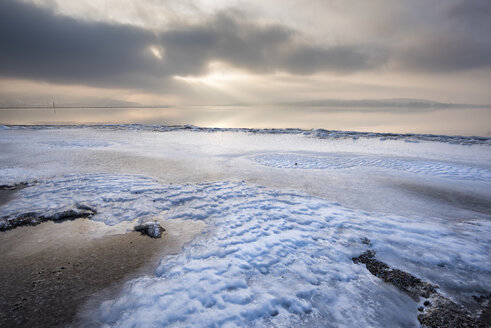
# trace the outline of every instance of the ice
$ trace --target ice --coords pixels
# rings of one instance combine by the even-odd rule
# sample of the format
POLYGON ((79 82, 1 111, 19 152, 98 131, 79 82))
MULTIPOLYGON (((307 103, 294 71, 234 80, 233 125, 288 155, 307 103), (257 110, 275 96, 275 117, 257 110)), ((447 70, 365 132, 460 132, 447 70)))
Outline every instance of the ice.
POLYGON ((21 211, 56 211, 81 203, 88 204, 98 212, 93 218, 112 225, 127 220, 142 219, 157 215, 165 210, 165 219, 204 219, 209 227, 205 233, 185 248, 181 254, 162 259, 154 277, 143 277, 130 282, 116 299, 105 302, 97 312, 97 321, 118 327, 137 325, 188 327, 301 325, 303 321, 316 325, 328 320, 332 326, 349 326, 353 323, 374 326, 400 322, 401 326, 415 324, 414 319, 405 318, 402 323, 398 313, 412 311, 402 295, 372 278, 362 267, 353 263, 351 258, 367 249, 362 238, 368 238, 382 260, 397 258, 398 267, 423 277, 434 276, 430 282, 441 285, 444 290, 448 282, 464 282, 473 291, 485 291, 491 289, 491 269, 488 259, 491 231, 490 222, 466 222, 456 226, 444 220, 424 221, 377 213, 367 213, 348 209, 320 198, 293 191, 281 191, 253 186, 240 182, 221 182, 192 185, 163 185, 152 179, 140 176, 103 175, 72 175, 50 179, 20 191, 22 196, 0 209, 0 216, 21 211), (386 311, 387 302, 398 304, 392 312, 386 311), (447 274, 442 277, 438 275, 443 264, 447 274), (385 297, 373 298, 377 293, 383 293, 385 297))
POLYGON ((176 190, 176 195, 186 194, 186 189, 178 188, 171 186, 164 187, 153 179, 142 176, 114 175, 103 174, 94 174, 90 175, 68 175, 44 180, 40 179, 31 187, 19 191, 19 196, 0 209, 0 217, 15 218, 17 214, 30 212, 39 213, 49 216, 83 205, 94 209, 98 212, 91 219, 101 221, 109 225, 114 225, 126 221, 131 221, 137 218, 142 222, 158 214, 163 211, 168 210, 174 201, 172 196, 162 200, 161 196, 165 189, 176 190))
POLYGON ((0 168, 0 175, 1 179, 0 181, 0 185, 12 185, 23 182, 32 181, 35 179, 36 175, 32 173, 32 171, 21 168, 9 167, 5 168, 0 168))
POLYGON ((374 167, 426 175, 441 177, 445 178, 484 181, 491 181, 491 171, 481 168, 457 165, 440 161, 424 161, 411 159, 384 157, 377 157, 350 155, 351 156, 331 154, 329 156, 319 157, 306 156, 301 154, 269 154, 256 156, 253 159, 260 164, 277 168, 325 169, 344 169, 358 167, 374 167))
POLYGON ((128 282, 120 292, 94 310, 96 325, 120 327, 143 326, 200 327, 382 326, 401 327, 419 326, 416 317, 418 304, 396 289, 370 274, 363 265, 354 264, 351 259, 370 248, 376 250, 378 259, 441 287, 441 293, 460 303, 472 302, 471 296, 485 294, 491 290, 490 240, 491 152, 487 138, 410 135, 361 134, 353 132, 286 130, 218 129, 129 125, 86 127, 11 127, 0 130, 0 184, 31 183, 0 209, 0 218, 12 218, 24 212, 56 214, 81 205, 90 207, 97 212, 91 219, 113 225, 160 220, 203 220, 208 227, 178 254, 162 258, 154 275, 141 277, 128 282))
POLYGON ((93 125, 37 125, 25 126, 9 125, 11 126, 0 125, 0 129, 13 129, 17 130, 32 129, 40 130, 51 129, 76 129, 89 127, 92 128, 108 130, 145 131, 163 132, 178 131, 188 131, 213 133, 216 132, 234 132, 260 134, 278 134, 303 135, 321 139, 346 139, 375 138, 384 141, 388 139, 393 140, 401 140, 411 143, 417 143, 420 141, 426 141, 465 145, 482 144, 488 145, 491 144, 491 138, 479 136, 455 136, 424 134, 411 134, 379 133, 351 131, 345 131, 318 129, 306 130, 291 128, 282 129, 280 128, 264 129, 244 128, 214 128, 200 127, 192 125, 160 125, 138 124, 95 124, 93 125))
POLYGON ((43 143, 53 148, 91 148, 104 147, 108 147, 112 145, 112 143, 107 142, 103 141, 91 140, 81 140, 77 141, 47 141, 43 143))

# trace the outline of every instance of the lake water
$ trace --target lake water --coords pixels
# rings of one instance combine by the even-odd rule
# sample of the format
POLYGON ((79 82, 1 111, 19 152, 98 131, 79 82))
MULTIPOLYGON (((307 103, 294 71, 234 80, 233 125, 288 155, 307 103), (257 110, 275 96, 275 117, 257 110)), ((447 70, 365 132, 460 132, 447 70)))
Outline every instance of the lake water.
POLYGON ((56 112, 51 108, 0 109, 0 124, 22 125, 27 124, 128 124, 132 123, 147 124, 176 125, 189 124, 205 127, 236 128, 240 127, 251 128, 300 128, 304 129, 319 128, 334 130, 403 133, 423 133, 455 135, 491 136, 491 108, 354 108, 291 107, 212 106, 191 106, 189 107, 143 108, 57 108, 56 112))

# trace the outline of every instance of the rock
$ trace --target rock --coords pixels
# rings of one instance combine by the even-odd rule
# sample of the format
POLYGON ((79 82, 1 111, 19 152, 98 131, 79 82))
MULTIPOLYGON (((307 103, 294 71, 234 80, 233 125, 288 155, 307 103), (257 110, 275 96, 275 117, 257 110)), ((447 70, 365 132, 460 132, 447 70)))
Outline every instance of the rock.
MULTIPOLYGON (((482 302, 483 307, 480 317, 473 315, 470 311, 439 294, 436 289, 439 287, 430 284, 408 273, 398 269, 393 269, 385 263, 375 259, 376 252, 373 250, 367 250, 366 252, 357 257, 352 258, 354 263, 361 263, 365 264, 368 271, 374 275, 395 286, 410 296, 416 301, 419 301, 420 297, 431 300, 424 300, 424 307, 420 306, 418 310, 420 313, 417 317, 422 327, 440 328, 447 327, 457 327, 461 328, 472 327, 490 327, 488 314, 489 306, 488 302, 482 302)), ((482 298, 474 298, 480 300, 482 298)))
POLYGON ((95 215, 97 212, 89 207, 85 205, 77 205, 73 208, 70 208, 64 211, 59 212, 52 215, 47 215, 35 212, 30 212, 19 215, 14 217, 10 216, 0 217, 0 231, 5 231, 16 228, 16 227, 29 225, 34 226, 46 221, 53 221, 60 222, 68 220, 74 220, 80 218, 89 218, 95 215))
POLYGON ((438 287, 425 282, 410 274, 401 270, 391 268, 385 263, 375 259, 376 252, 372 250, 369 250, 357 257, 352 259, 354 263, 361 263, 365 264, 367 269, 374 275, 382 279, 386 282, 390 283, 411 296, 412 298, 416 300, 420 297, 428 298, 433 293, 435 293, 435 288, 438 287))
POLYGON ((19 190, 25 188, 30 184, 26 182, 21 182, 23 183, 19 183, 11 185, 0 185, 0 190, 19 190))
POLYGON ((444 297, 437 293, 436 293, 431 296, 432 304, 426 308, 424 312, 418 315, 418 320, 423 327, 439 328, 444 327, 450 327, 469 328, 473 327, 478 328, 483 327, 481 328, 488 327, 478 318, 473 317, 469 311, 463 307, 444 297))
POLYGON ((161 236, 163 231, 165 231, 165 230, 158 222, 154 221, 149 221, 142 224, 138 225, 134 227, 134 230, 137 231, 141 232, 142 234, 150 236, 152 238, 160 238, 161 236))

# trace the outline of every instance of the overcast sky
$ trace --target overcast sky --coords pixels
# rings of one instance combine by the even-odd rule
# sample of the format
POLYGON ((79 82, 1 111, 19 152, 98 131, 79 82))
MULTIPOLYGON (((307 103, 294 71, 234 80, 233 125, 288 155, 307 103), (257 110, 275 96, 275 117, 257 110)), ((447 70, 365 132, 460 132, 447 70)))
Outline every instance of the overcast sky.
POLYGON ((160 104, 179 105, 305 102, 326 99, 351 99, 415 98, 457 103, 491 104, 491 1, 487 0, 318 0, 303 1, 283 0, 226 1, 208 0, 141 0, 137 1, 107 0, 68 1, 64 0, 0 0, 0 100, 14 104, 48 102, 53 99, 80 104, 106 103, 151 105, 160 104))

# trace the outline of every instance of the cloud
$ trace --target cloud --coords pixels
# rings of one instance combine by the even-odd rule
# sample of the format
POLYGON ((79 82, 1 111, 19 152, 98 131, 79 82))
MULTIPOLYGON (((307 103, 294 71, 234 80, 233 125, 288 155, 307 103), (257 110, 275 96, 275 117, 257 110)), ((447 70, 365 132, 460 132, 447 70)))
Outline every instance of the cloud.
POLYGON ((487 67, 491 67, 491 43, 488 43, 457 36, 441 36, 438 38, 430 38, 418 41, 416 45, 402 47, 399 51, 397 60, 400 61, 402 68, 433 73, 437 72, 441 73, 487 67))
MULTIPOLYGON (((362 72, 377 72, 382 69, 401 74, 424 72, 436 74, 491 67, 491 39, 487 34, 491 25, 489 0, 470 0, 442 2, 430 8, 426 1, 387 2, 383 0, 375 1, 366 15, 354 10, 358 3, 347 1, 325 8, 345 16, 334 17, 332 25, 322 25, 322 21, 314 21, 311 25, 332 29, 333 40, 325 40, 318 36, 326 33, 308 35, 295 29, 288 21, 262 17, 258 18, 249 11, 229 9, 204 13, 197 19, 185 20, 175 19, 159 31, 145 29, 141 26, 87 20, 56 14, 55 7, 39 7, 31 3, 12 0, 0 0, 0 77, 28 79, 61 84, 76 84, 110 88, 122 88, 169 94, 191 94, 184 84, 174 81, 173 76, 198 76, 208 74, 209 63, 220 62, 255 75, 263 75, 281 72, 296 76, 314 75, 324 73, 341 75, 362 72), (342 38, 348 28, 351 35, 359 33, 359 38, 342 38), (343 22, 339 28, 335 22, 343 22)), ((296 17, 294 12, 289 12, 290 21, 296 17)), ((305 12, 311 7, 301 7, 305 12)))
MULTIPOLYGON (((403 69, 422 71, 433 73, 444 73, 491 67, 491 40, 489 33, 491 26, 491 2, 487 0, 460 0, 455 2, 442 3, 434 14, 426 16, 424 21, 420 21, 421 26, 415 27, 416 33, 412 30, 405 31, 405 35, 409 41, 403 42, 393 51, 394 61, 398 62, 403 69)), ((418 9, 422 12, 430 5, 426 2, 413 7, 415 13, 418 9)))
MULTIPOLYGON (((491 26, 491 2, 487 0, 462 0, 450 7, 448 13, 450 18, 457 19, 466 24, 470 26, 483 25, 491 26)), ((483 31, 482 30, 483 34, 488 34, 489 31, 483 31)))
POLYGON ((223 61, 240 68, 253 72, 261 74, 281 71, 296 74, 311 74, 325 71, 343 73, 376 68, 385 62, 386 56, 383 50, 374 46, 360 45, 345 45, 326 48, 307 43, 299 33, 287 27, 279 25, 264 25, 256 24, 241 16, 240 12, 235 11, 219 12, 211 19, 205 23, 188 26, 180 26, 175 29, 164 32, 162 36, 163 45, 166 49, 166 54, 171 62, 176 64, 180 74, 189 74, 203 67, 203 63, 215 60, 223 61))
POLYGON ((300 34, 289 28, 276 24, 261 24, 250 21, 239 11, 229 11, 216 13, 201 23, 192 25, 181 24, 160 33, 155 33, 139 27, 81 20, 55 14, 48 9, 17 1, 5 0, 0 2, 0 40, 2 47, 0 54, 0 76, 42 80, 58 83, 75 83, 102 86, 114 86, 157 90, 170 85, 170 77, 174 75, 198 75, 205 72, 209 63, 213 61, 222 61, 234 66, 259 74, 281 71, 296 74, 310 74, 326 71, 344 73, 376 68, 384 62, 386 57, 383 51, 372 46, 358 45, 345 45, 326 48, 307 43, 300 34), (162 59, 155 55, 155 48, 162 48, 162 59))
POLYGON ((0 74, 4 77, 17 77, 63 83, 67 82, 99 85, 144 83, 152 78, 156 79, 162 69, 157 59, 146 50, 156 39, 150 32, 129 26, 103 23, 78 21, 72 18, 56 15, 45 9, 17 1, 4 0, 0 2, 0 43, 2 47, 0 54, 0 74))

